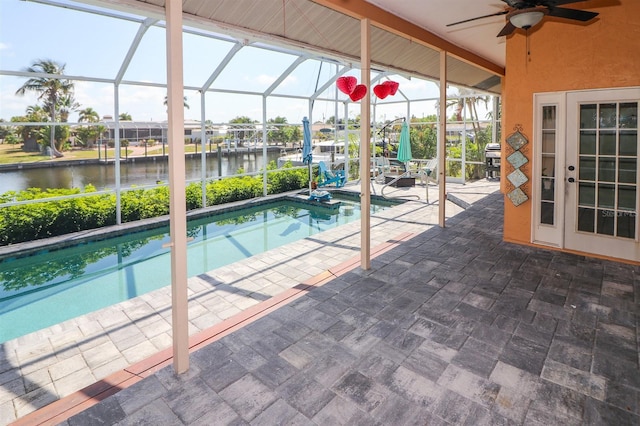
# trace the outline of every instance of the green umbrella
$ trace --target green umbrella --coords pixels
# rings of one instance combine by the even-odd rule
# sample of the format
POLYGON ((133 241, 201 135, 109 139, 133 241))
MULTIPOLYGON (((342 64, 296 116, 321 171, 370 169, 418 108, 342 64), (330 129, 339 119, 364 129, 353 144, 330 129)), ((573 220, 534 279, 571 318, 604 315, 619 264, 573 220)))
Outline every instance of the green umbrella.
POLYGON ((405 120, 402 125, 397 155, 397 160, 405 164, 405 170, 407 170, 407 164, 412 158, 409 130, 406 120, 405 120))
POLYGON ((312 170, 312 144, 310 128, 309 121, 306 115, 303 119, 303 147, 302 156, 303 164, 308 165, 309 173, 309 192, 311 193, 312 170))

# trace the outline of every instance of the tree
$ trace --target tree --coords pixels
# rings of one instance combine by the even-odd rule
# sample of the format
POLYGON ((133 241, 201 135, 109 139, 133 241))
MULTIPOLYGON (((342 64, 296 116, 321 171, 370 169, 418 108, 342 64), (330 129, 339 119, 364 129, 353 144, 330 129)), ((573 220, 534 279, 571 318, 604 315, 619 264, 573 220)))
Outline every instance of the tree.
MULTIPOLYGON (((16 92, 16 95, 22 96, 27 92, 36 92, 38 95, 38 99, 42 101, 45 108, 48 111, 51 122, 56 123, 59 113, 66 113, 68 117, 68 111, 73 108, 77 104, 73 98, 74 84, 69 80, 57 77, 64 74, 65 65, 56 62, 50 59, 40 59, 24 70, 27 72, 43 74, 47 75, 29 78, 16 92)), ((58 139, 56 147, 55 130, 55 125, 52 125, 53 130, 49 131, 50 139, 50 146, 55 156, 62 156, 60 150, 65 141, 58 139)))
POLYGON ((130 114, 126 113, 120 113, 119 116, 119 120, 122 121, 132 121, 132 118, 130 114))
MULTIPOLYGON (((4 126, 0 125, 0 140, 4 140, 7 136, 13 133, 11 127, 7 126, 4 126)), ((4 119, 0 118, 0 123, 4 123, 5 121, 4 119)))
POLYGON ((81 122, 85 122, 94 123, 99 121, 99 115, 93 108, 89 107, 86 108, 79 111, 79 116, 78 121, 81 122))
MULTIPOLYGON (((15 132, 24 144, 23 149, 26 151, 41 151, 41 146, 47 146, 47 140, 41 141, 41 131, 44 126, 38 125, 31 126, 25 125, 16 127, 15 132)), ((34 105, 26 108, 26 116, 16 116, 11 118, 11 122, 19 122, 24 123, 29 122, 36 123, 40 123, 49 121, 49 117, 48 112, 38 105, 34 105)))
POLYGON ((287 142, 287 121, 286 117, 277 116, 276 118, 268 120, 268 124, 274 125, 268 127, 275 127, 275 130, 268 131, 268 137, 270 141, 281 142, 287 142))
MULTIPOLYGON (((240 140, 244 140, 246 135, 245 133, 249 133, 250 132, 246 130, 251 126, 231 126, 229 130, 233 130, 236 137, 240 140), (234 130, 234 127, 240 129, 242 130, 234 130)), ((258 122, 246 116, 239 116, 229 121, 230 124, 254 124, 258 122)), ((254 130, 250 133, 253 133, 255 130, 254 130)))
MULTIPOLYGON (((185 95, 183 98, 183 102, 184 108, 189 109, 189 105, 187 103, 187 98, 185 95)), ((163 104, 165 105, 163 106, 168 106, 168 96, 165 96, 163 104)))
MULTIPOLYGON (((93 146, 100 135, 107 129, 101 125, 96 126, 82 126, 77 129, 76 134, 78 140, 84 145, 89 148, 93 146)), ((79 115, 78 122, 98 123, 99 119, 99 115, 91 106, 79 111, 79 115)))
POLYGON ((72 94, 66 94, 60 98, 58 108, 61 123, 62 122, 68 122, 68 119, 70 112, 78 110, 81 105, 77 102, 72 94))
POLYGON ((414 117, 410 120, 412 124, 410 127, 410 137, 413 155, 417 158, 421 158, 428 159, 437 157, 437 117, 434 115, 430 115, 420 119, 414 117))

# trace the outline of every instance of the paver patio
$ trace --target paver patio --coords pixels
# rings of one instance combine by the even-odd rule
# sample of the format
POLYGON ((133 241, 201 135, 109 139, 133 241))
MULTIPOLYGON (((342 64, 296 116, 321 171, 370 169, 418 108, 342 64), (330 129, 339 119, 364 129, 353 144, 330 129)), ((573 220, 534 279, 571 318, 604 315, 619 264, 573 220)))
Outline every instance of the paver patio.
POLYGON ((640 423, 640 387, 638 321, 640 289, 639 266, 514 245, 501 241, 503 195, 494 193, 449 220, 447 229, 432 227, 375 258, 368 272, 355 267, 245 326, 192 353, 189 373, 177 376, 169 366, 66 420, 69 425, 110 424, 330 424, 369 425, 440 424, 623 425, 640 423))

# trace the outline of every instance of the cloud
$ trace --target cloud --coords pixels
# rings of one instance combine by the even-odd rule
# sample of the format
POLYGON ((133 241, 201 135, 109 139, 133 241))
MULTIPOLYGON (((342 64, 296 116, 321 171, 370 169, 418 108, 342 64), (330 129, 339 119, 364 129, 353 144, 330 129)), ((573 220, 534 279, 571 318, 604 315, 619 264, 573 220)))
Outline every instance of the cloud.
POLYGON ((274 82, 276 81, 276 77, 263 74, 259 74, 255 79, 255 83, 256 82, 262 86, 269 86, 274 82))
MULTIPOLYGON (((273 84, 280 76, 273 76, 265 74, 261 74, 254 77, 248 76, 245 77, 245 81, 251 84, 255 85, 254 90, 261 91, 259 90, 264 90, 273 84)), ((278 87, 281 88, 287 86, 296 85, 298 81, 297 77, 293 75, 289 75, 282 81, 278 87)))

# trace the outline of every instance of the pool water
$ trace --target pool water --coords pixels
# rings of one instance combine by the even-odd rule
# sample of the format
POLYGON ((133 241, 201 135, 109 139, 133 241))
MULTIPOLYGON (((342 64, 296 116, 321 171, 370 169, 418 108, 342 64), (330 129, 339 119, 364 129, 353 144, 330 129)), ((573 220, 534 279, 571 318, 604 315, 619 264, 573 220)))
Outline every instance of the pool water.
MULTIPOLYGON (((26 256, 0 260, 0 343, 61 322, 135 297, 170 284, 170 250, 161 246, 170 241, 168 225, 122 236, 93 241, 55 250, 45 250, 26 256)), ((194 239, 187 244, 188 276, 194 276, 359 219, 360 215, 359 203, 350 199, 341 199, 340 208, 331 209, 284 199, 279 201, 189 221, 187 234, 194 239)), ((388 207, 390 203, 372 201, 371 208, 372 213, 388 207)))

